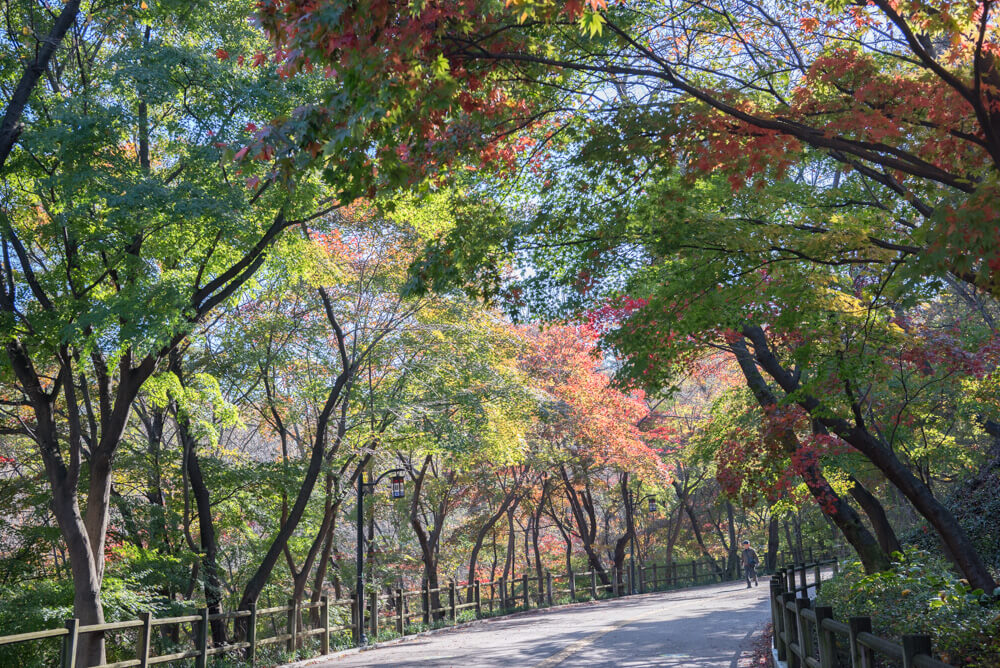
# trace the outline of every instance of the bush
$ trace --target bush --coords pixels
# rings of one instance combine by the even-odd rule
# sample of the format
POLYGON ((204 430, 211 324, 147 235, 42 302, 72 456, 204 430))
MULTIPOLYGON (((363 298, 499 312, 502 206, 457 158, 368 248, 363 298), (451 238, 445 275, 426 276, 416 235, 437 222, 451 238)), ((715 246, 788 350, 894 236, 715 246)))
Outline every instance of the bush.
MULTIPOLYGON (((26 581, 10 588, 0 588, 0 627, 3 636, 63 627, 66 619, 72 617, 73 587, 69 579, 26 581)), ((143 611, 154 612, 158 610, 149 594, 138 589, 135 582, 106 576, 102 588, 102 598, 107 623, 136 618, 143 611)), ((24 668, 58 665, 61 646, 61 638, 50 638, 0 647, 0 666, 18 666, 24 668)), ((119 646, 114 636, 110 635, 108 641, 108 659, 134 658, 134 639, 125 646, 119 646)))
POLYGON ((892 570, 865 576, 859 562, 849 564, 838 576, 823 584, 817 603, 831 606, 838 618, 845 619, 852 616, 871 616, 874 633, 899 643, 902 634, 914 633, 927 634, 932 637, 935 650, 943 662, 962 668, 994 668, 1000 665, 1000 605, 981 590, 972 590, 968 583, 953 574, 947 562, 920 549, 907 549, 905 554, 895 553, 892 570))

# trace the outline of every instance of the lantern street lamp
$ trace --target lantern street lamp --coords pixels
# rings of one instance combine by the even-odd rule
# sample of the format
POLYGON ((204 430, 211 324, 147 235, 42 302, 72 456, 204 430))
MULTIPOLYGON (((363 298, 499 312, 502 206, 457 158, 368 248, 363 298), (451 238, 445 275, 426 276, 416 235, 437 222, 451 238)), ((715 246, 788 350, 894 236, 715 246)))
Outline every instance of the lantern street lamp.
POLYGON ((630 586, 632 595, 638 593, 635 584, 635 577, 636 573, 635 566, 635 543, 636 539, 635 532, 635 524, 634 519, 636 507, 644 501, 648 500, 648 509, 650 514, 655 513, 658 508, 656 497, 652 494, 648 494, 637 500, 633 496, 630 488, 628 492, 632 526, 632 533, 630 543, 630 586))
MULTIPOLYGON (((385 472, 372 482, 367 470, 363 470, 358 477, 357 490, 357 537, 356 560, 356 600, 358 627, 359 634, 358 639, 360 646, 367 645, 368 640, 365 632, 364 615, 365 607, 364 584, 364 550, 366 542, 364 535, 364 497, 366 493, 373 493, 376 485, 387 476, 391 476, 391 496, 395 499, 403 498, 405 494, 404 469, 396 468, 385 472)), ((369 541, 374 537, 369 536, 369 541)))

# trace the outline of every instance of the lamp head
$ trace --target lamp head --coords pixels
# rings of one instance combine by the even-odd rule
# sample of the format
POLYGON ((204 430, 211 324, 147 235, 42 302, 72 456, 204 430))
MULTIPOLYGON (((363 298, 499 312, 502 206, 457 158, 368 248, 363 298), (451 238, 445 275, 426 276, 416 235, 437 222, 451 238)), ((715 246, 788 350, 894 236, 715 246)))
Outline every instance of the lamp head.
POLYGON ((392 498, 403 498, 405 495, 405 481, 402 475, 395 475, 391 477, 391 492, 392 498))

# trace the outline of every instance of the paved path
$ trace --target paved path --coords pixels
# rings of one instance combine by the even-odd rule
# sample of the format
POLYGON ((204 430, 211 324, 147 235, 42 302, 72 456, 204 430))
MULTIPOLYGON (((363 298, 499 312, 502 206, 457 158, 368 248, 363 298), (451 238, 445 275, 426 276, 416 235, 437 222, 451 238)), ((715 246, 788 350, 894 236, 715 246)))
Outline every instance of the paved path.
POLYGON ((740 582, 631 597, 534 613, 512 618, 492 620, 375 649, 308 664, 325 668, 345 668, 363 666, 480 668, 484 667, 533 668, 620 666, 634 668, 656 666, 671 668, 738 668, 741 651, 747 647, 749 639, 769 618, 767 579, 762 579, 759 587, 749 590, 740 582))

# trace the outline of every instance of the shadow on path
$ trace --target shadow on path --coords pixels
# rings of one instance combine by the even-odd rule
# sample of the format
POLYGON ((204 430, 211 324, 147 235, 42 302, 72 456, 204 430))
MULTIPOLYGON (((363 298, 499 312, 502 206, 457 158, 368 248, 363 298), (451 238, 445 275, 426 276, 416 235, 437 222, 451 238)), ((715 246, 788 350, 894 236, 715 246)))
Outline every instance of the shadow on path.
POLYGON ((623 598, 514 618, 501 618, 376 649, 308 662, 309 667, 344 668, 363 666, 422 667, 464 666, 506 668, 523 667, 551 668, 573 666, 596 667, 737 668, 740 651, 769 618, 766 580, 753 590, 731 583, 710 587, 623 598))

